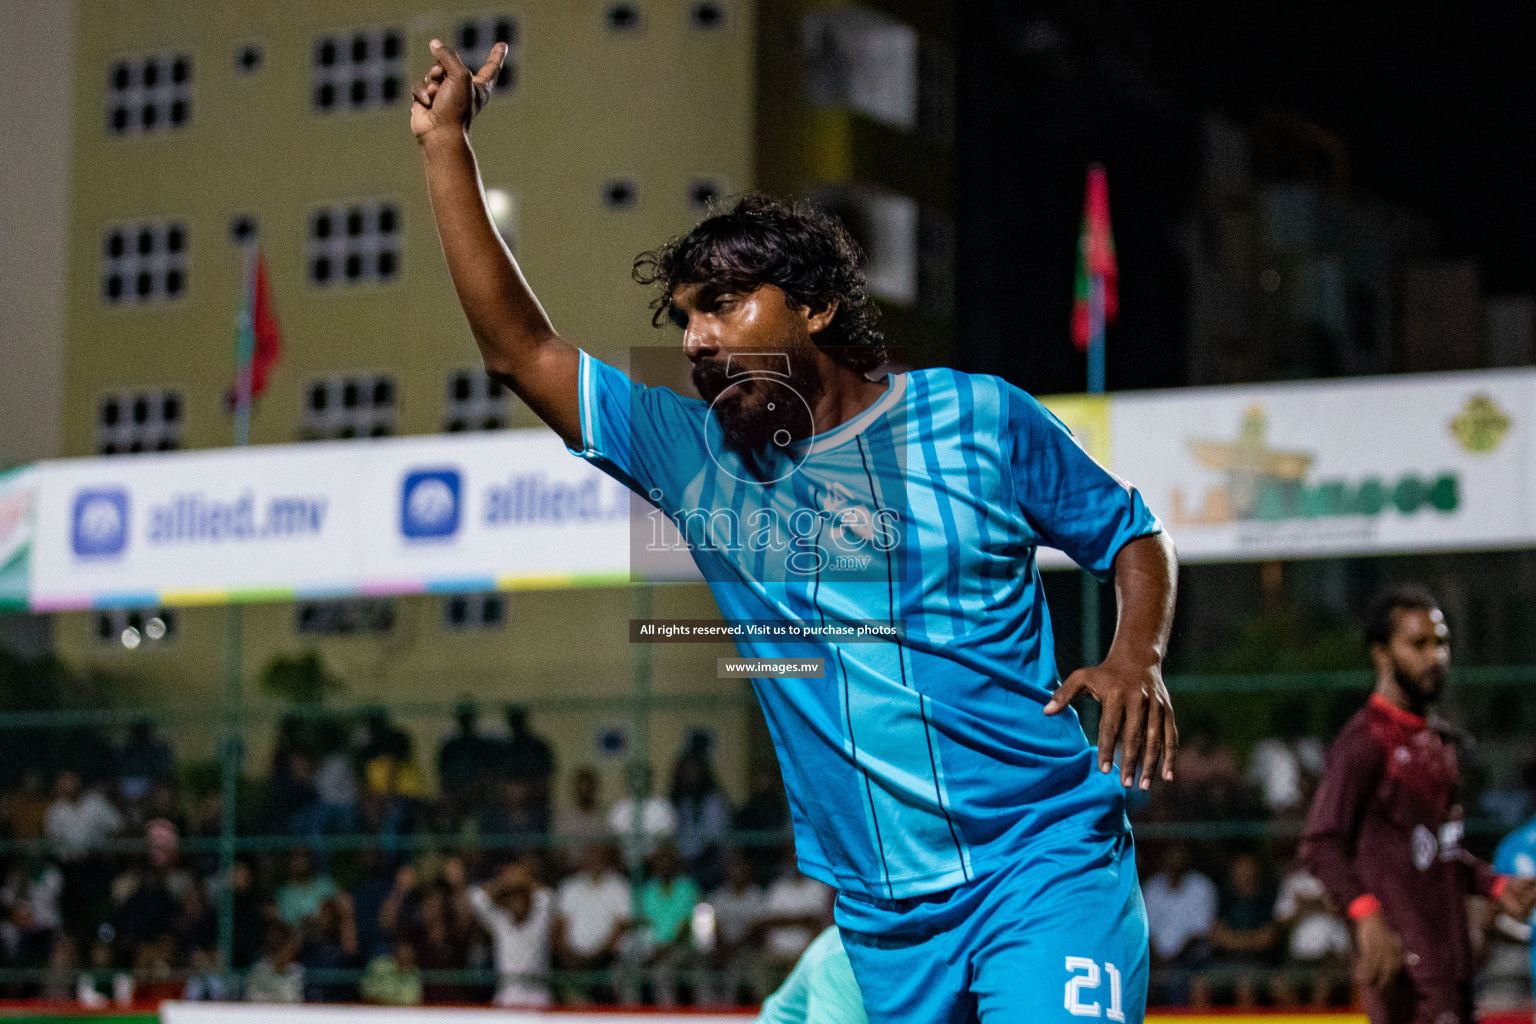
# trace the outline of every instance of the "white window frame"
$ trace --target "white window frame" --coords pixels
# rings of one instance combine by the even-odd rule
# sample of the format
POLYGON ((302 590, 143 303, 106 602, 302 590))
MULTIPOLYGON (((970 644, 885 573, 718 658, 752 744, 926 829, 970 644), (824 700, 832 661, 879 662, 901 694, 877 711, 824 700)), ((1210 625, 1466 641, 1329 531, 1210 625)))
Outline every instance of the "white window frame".
POLYGON ((185 221, 157 218, 143 221, 121 222, 110 225, 102 232, 100 283, 100 298, 103 303, 116 307, 178 301, 186 296, 188 289, 188 251, 190 247, 190 236, 185 221), (144 237, 150 238, 150 252, 142 252, 144 237), (113 278, 118 282, 119 290, 113 295, 113 278), (114 254, 115 244, 121 242, 121 251, 114 254), (141 290, 141 285, 146 282, 149 290, 141 290))
POLYGON ((98 401, 96 417, 98 454, 110 456, 146 452, 179 450, 183 432, 187 404, 180 392, 168 389, 130 389, 105 395, 98 401), (134 413, 140 401, 146 406, 146 419, 142 422, 134 422, 134 413), (108 423, 108 407, 114 402, 118 411, 116 423, 108 423), (167 419, 167 401, 173 402, 175 415, 167 419))
POLYGON ((382 372, 354 372, 333 374, 310 382, 304 389, 301 433, 304 440, 327 440, 393 436, 396 430, 400 392, 395 375, 382 372), (326 395, 325 408, 315 409, 312 398, 317 388, 323 388, 326 395), (345 401, 348 387, 356 388, 356 401, 348 406, 345 401), (385 386, 387 401, 378 402, 380 384, 385 386))
POLYGON ((397 282, 402 274, 403 223, 400 204, 385 198, 361 198, 340 201, 312 210, 307 221, 307 276, 311 286, 320 289, 347 288, 365 285, 385 285, 397 282))
POLYGON ((104 103, 106 132, 112 137, 123 137, 183 130, 191 124, 193 109, 193 84, 196 66, 192 54, 186 51, 161 51, 147 54, 123 55, 111 61, 108 67, 104 103), (144 84, 147 68, 155 67, 155 83, 148 85, 144 84), (154 112, 153 123, 146 125, 142 116, 147 109, 154 112), (174 75, 179 64, 185 68, 184 78, 177 82, 174 75), (181 119, 175 117, 179 104, 181 119), (120 75, 127 83, 120 83, 120 75))
POLYGON ((486 375, 483 369, 462 369, 452 371, 446 379, 443 430, 449 433, 487 431, 505 429, 511 424, 511 390, 486 375), (458 392, 467 387, 469 394, 461 398, 458 392))
POLYGON ((405 61, 407 35, 401 26, 375 26, 335 29, 316 37, 311 48, 311 109, 321 116, 335 116, 394 108, 409 100, 410 88, 405 61), (329 65, 322 62, 327 45, 334 47, 334 59, 329 65), (355 58, 359 41, 363 44, 364 56, 362 60, 355 58), (365 97, 359 102, 355 97, 359 84, 365 97), (385 56, 391 45, 395 51, 393 56, 385 56), (323 101, 328 94, 331 102, 323 101))

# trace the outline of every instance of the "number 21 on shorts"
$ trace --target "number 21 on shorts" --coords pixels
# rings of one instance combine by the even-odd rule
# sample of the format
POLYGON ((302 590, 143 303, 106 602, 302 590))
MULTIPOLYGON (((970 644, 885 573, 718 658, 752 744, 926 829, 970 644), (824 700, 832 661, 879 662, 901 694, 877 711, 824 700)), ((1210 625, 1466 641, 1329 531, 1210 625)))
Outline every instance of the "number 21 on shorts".
POLYGON ((1099 989, 1101 982, 1100 964, 1091 958, 1066 956, 1065 968, 1069 975, 1065 985, 1064 1007, 1073 1016, 1097 1018, 1101 1015, 1111 1021, 1125 1022, 1126 1018, 1122 1003, 1122 983, 1120 970, 1111 963, 1103 962, 1103 973, 1107 975, 1109 984, 1108 1009, 1102 1009, 1100 1002, 1090 996, 1099 989))

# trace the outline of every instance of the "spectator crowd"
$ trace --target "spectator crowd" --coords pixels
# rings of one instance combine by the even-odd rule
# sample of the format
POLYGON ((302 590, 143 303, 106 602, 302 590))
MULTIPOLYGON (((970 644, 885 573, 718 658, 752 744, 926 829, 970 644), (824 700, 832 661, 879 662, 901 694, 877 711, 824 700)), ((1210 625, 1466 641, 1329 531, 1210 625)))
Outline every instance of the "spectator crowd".
POLYGON ((437 793, 430 793, 409 736, 378 711, 356 721, 294 716, 280 722, 267 778, 241 794, 240 834, 262 836, 229 860, 219 856, 224 807, 218 790, 184 791, 169 743, 147 723, 134 724, 123 742, 52 774, 30 769, 0 800, 6 842, 0 903, 1 997, 76 1000, 89 1008, 167 998, 406 1005, 491 1003, 502 1008, 600 1004, 743 1005, 761 1001, 830 919, 832 892, 795 870, 787 808, 774 765, 756 768, 744 804, 735 808, 717 782, 707 738, 694 736, 675 761, 667 794, 656 793, 649 766, 634 762, 626 770, 627 792, 606 802, 599 772, 585 764, 568 773, 569 800, 553 813, 555 766, 550 746, 531 731, 522 708, 508 708, 504 736, 485 735, 467 703, 436 755, 437 793), (221 901, 230 903, 227 960, 221 953, 221 901))
MULTIPOLYGON (((831 891, 797 872, 777 767, 755 766, 740 807, 718 785, 707 738, 696 735, 680 750, 663 793, 646 763, 628 764, 622 792, 606 800, 601 773, 577 764, 556 783, 555 758, 518 706, 508 709, 504 734, 485 734, 467 703, 435 755, 436 792, 430 790, 410 737, 379 710, 352 720, 300 715, 281 720, 265 780, 245 783, 238 802, 239 852, 220 858, 224 807, 219 789, 179 774, 169 743, 147 723, 134 724, 121 744, 81 743, 82 757, 50 774, 27 769, 0 799, 0 962, 0 997, 75 1000, 89 1008, 165 998, 418 1004, 727 1006, 756 1004, 780 981, 831 916, 831 891)), ((1323 745, 1286 722, 1282 708, 1275 731, 1241 757, 1192 721, 1175 783, 1132 796, 1151 942, 1154 1005, 1325 1007, 1349 1002, 1350 929, 1317 880, 1294 864, 1294 838, 1322 768, 1323 745), (1225 821, 1265 824, 1262 835, 1184 841, 1179 825, 1225 821)))

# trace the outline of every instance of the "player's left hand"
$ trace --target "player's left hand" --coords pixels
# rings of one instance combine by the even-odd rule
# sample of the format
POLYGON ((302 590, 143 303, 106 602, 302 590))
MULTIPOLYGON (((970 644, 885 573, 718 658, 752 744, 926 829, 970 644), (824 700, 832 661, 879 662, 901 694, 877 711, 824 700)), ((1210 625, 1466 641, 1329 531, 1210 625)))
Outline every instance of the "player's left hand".
POLYGON ((1509 877, 1497 900, 1500 910, 1516 921, 1525 921, 1536 907, 1536 877, 1509 877))
POLYGON ((1128 788, 1138 783, 1143 790, 1149 789, 1155 772, 1165 781, 1172 781, 1178 737, 1170 696, 1162 677, 1160 663, 1140 664, 1117 661, 1113 656, 1100 665, 1077 670, 1063 682, 1044 709, 1047 716, 1061 713, 1083 690, 1093 695, 1102 706, 1097 742, 1100 770, 1107 774, 1114 768, 1116 746, 1120 747, 1121 782, 1128 788))

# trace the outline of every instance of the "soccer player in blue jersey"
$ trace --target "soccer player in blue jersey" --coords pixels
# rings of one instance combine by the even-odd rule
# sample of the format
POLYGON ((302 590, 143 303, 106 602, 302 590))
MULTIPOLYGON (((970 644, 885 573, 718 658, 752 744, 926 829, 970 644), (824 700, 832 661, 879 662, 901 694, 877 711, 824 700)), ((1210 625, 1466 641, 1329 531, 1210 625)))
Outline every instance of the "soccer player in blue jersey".
POLYGON ((836 926, 826 929, 808 946, 783 984, 765 1000, 756 1024, 868 1024, 860 990, 836 926))
MULTIPOLYGON (((1536 878, 1536 815, 1502 839, 1495 851, 1492 862, 1493 870, 1499 874, 1520 878, 1536 878)), ((1502 916, 1498 923, 1501 930, 1511 938, 1516 938, 1531 944, 1532 977, 1536 980, 1536 941, 1533 941, 1532 931, 1536 921, 1536 911, 1525 921, 1515 921, 1502 916)), ((1530 762, 1524 768, 1524 780, 1526 791, 1536 795, 1536 762, 1530 762)))
POLYGON ((1144 1015, 1148 932, 1125 810, 1124 788, 1171 777, 1177 730, 1160 670, 1172 618, 1175 568, 1172 546, 1135 489, 1102 470, 1040 404, 1000 379, 938 369, 872 376, 886 358, 856 247, 837 222, 811 209, 752 196, 637 261, 637 278, 658 288, 657 316, 678 324, 700 399, 641 384, 571 345, 555 331, 488 217, 467 130, 505 56, 500 46, 476 74, 434 41, 435 65, 413 91, 412 121, 449 270, 490 375, 507 384, 578 453, 639 492, 682 531, 727 621, 792 624, 799 632, 742 635, 737 645, 748 658, 821 659, 822 678, 754 678, 790 797, 800 869, 839 890, 835 918, 872 1022, 1138 1021, 1144 1015), (1119 620, 1107 659, 1060 682, 1035 552, 1054 545, 1116 587, 1119 620), (1086 691, 1102 702, 1097 751, 1088 743, 1069 701, 1086 691))

